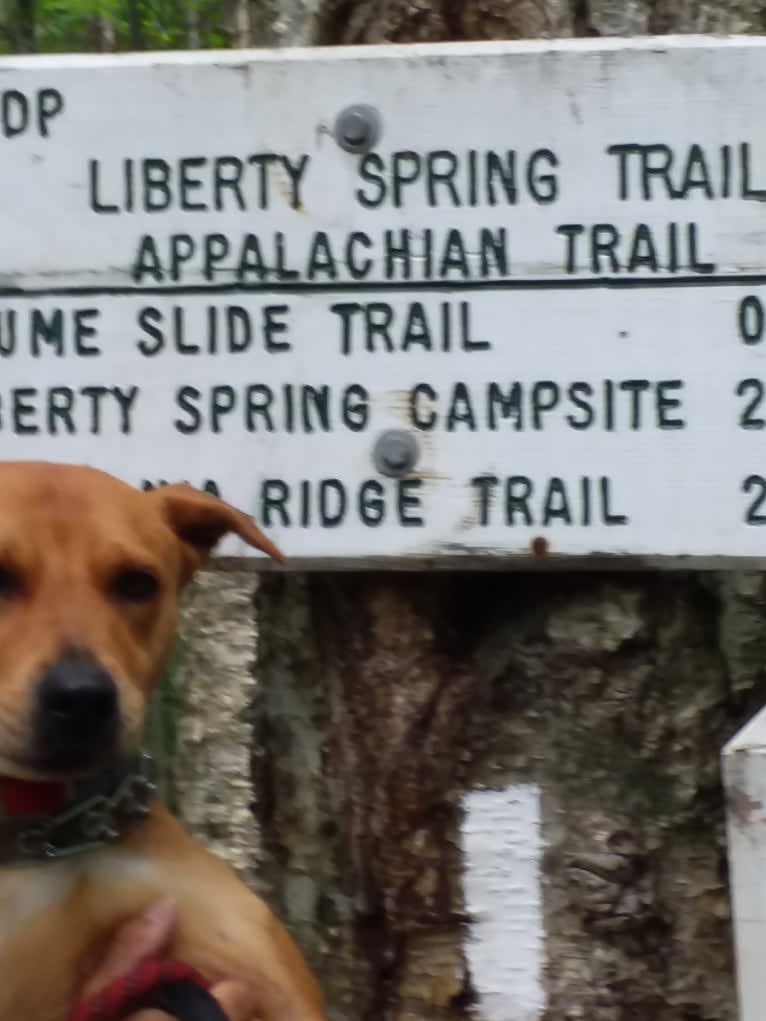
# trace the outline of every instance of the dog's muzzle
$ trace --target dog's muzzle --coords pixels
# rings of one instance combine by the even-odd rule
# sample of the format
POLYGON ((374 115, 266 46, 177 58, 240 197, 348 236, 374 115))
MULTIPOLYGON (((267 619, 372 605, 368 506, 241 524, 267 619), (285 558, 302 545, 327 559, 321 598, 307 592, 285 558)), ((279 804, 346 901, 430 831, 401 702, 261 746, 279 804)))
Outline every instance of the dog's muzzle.
POLYGON ((94 767, 118 754, 120 717, 118 689, 111 674, 93 657, 86 653, 72 652, 64 655, 46 668, 37 685, 35 695, 31 757, 35 765, 45 769, 66 771, 94 767))

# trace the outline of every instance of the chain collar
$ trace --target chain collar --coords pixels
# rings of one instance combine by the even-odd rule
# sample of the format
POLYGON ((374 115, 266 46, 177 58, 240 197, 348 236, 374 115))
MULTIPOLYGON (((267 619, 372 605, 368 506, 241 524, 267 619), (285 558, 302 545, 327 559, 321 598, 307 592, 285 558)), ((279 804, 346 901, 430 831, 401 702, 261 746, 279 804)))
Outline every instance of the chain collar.
POLYGON ((73 799, 59 812, 22 820, 10 817, 0 818, 0 864, 41 863, 59 860, 114 842, 147 817, 157 788, 152 779, 152 758, 147 752, 142 752, 127 768, 96 780, 86 780, 77 785, 73 799))

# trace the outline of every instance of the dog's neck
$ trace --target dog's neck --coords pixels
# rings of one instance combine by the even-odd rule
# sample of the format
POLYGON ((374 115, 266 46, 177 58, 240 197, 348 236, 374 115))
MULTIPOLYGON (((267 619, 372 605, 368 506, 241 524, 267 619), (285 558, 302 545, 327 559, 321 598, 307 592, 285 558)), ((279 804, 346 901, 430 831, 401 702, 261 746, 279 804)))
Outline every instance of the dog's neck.
POLYGON ((0 776, 0 865, 54 861, 112 843, 130 831, 148 816, 156 788, 151 778, 152 762, 147 752, 142 753, 108 770, 67 783, 31 781, 0 776))

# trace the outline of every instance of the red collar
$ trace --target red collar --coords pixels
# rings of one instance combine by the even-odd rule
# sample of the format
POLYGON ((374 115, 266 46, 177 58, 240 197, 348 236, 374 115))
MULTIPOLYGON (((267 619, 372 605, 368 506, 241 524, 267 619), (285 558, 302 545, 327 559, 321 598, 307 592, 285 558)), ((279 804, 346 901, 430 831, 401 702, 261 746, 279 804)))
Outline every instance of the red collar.
POLYGON ((55 781, 41 781, 27 780, 11 777, 0 777, 0 804, 8 816, 23 817, 49 814, 63 807, 72 797, 73 792, 70 783, 55 781))

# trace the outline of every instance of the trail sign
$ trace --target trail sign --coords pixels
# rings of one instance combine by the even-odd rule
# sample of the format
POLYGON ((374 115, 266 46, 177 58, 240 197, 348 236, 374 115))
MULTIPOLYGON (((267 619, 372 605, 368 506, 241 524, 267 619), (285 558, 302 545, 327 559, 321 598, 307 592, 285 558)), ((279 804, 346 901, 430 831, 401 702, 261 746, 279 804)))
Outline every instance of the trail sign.
POLYGON ((510 558, 632 557, 662 561, 760 558, 766 544, 766 137, 761 127, 766 70, 766 41, 755 39, 642 39, 128 56, 9 58, 0 61, 0 151, 4 179, 0 257, 0 457, 86 461, 140 485, 185 479, 250 510, 296 564, 506 564, 510 558))

